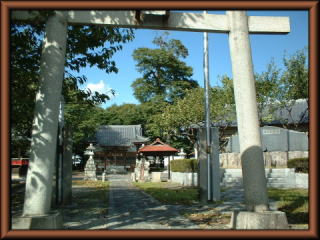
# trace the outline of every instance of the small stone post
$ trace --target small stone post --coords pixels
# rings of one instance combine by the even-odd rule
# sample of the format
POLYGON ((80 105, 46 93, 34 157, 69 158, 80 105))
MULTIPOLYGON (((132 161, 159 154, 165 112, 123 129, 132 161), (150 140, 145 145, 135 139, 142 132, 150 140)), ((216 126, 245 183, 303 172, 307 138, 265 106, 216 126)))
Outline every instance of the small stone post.
POLYGON ((211 177, 212 198, 213 201, 219 201, 220 199, 221 192, 220 187, 220 170, 219 151, 219 137, 218 128, 211 127, 210 132, 211 130, 211 140, 210 138, 211 144, 211 150, 210 155, 211 162, 210 160, 211 172, 212 176, 211 177))
POLYGON ((106 171, 103 171, 102 176, 102 182, 105 182, 106 176, 106 171))
POLYGON ((143 156, 141 159, 140 169, 140 173, 139 182, 144 182, 145 180, 144 172, 145 168, 144 164, 145 166, 145 159, 143 156))
POLYGON ((206 133, 206 129, 204 128, 199 128, 198 134, 199 148, 198 155, 199 153, 199 166, 198 183, 200 190, 200 202, 203 203, 207 203, 208 201, 208 176, 207 171, 208 173, 207 156, 207 151, 206 133))
POLYGON ((71 204, 72 200, 72 137, 70 128, 66 127, 65 126, 64 137, 64 141, 63 162, 63 170, 62 168, 63 174, 63 185, 62 190, 63 188, 62 199, 62 204, 71 204))

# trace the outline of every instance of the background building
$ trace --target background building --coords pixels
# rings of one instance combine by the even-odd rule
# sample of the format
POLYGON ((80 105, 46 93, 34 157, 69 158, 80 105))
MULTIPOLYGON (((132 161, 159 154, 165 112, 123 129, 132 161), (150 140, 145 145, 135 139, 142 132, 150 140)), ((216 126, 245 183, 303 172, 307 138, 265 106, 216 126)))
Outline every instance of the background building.
POLYGON ((142 136, 142 129, 141 125, 103 125, 105 126, 100 126, 96 133, 94 138, 89 141, 94 143, 96 148, 94 158, 98 168, 97 170, 103 171, 106 167, 111 165, 116 166, 123 166, 128 169, 133 169, 135 164, 137 149, 149 140, 148 138, 142 136))

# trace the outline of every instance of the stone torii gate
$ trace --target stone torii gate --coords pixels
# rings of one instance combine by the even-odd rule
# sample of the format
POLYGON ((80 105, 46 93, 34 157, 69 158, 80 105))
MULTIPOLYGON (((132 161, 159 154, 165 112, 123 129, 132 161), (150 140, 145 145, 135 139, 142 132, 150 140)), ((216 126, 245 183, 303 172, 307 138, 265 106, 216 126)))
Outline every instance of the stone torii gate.
MULTIPOLYGON (((41 59, 41 70, 40 77, 41 87, 36 97, 35 114, 32 135, 32 150, 26 184, 26 196, 22 217, 31 219, 40 218, 43 224, 43 218, 52 216, 50 209, 52 187, 53 165, 55 153, 55 146, 57 135, 59 100, 62 86, 65 58, 67 31, 67 24, 102 25, 125 27, 187 31, 228 33, 231 57, 238 128, 240 143, 240 156, 241 156, 246 206, 251 219, 255 219, 258 225, 245 222, 246 214, 234 214, 235 228, 253 228, 267 229, 286 228, 285 224, 279 224, 279 220, 274 225, 266 223, 273 219, 278 219, 284 214, 277 212, 270 217, 264 168, 258 119, 255 87, 253 71, 249 33, 266 34, 287 34, 290 30, 289 17, 273 17, 247 16, 245 11, 227 11, 225 15, 194 13, 183 13, 164 11, 65 11, 58 10, 46 20, 45 35, 41 59)), ((12 11, 12 20, 23 20, 30 21, 39 15, 40 12, 12 11)), ((53 228, 56 226, 46 226, 46 228, 53 228)))

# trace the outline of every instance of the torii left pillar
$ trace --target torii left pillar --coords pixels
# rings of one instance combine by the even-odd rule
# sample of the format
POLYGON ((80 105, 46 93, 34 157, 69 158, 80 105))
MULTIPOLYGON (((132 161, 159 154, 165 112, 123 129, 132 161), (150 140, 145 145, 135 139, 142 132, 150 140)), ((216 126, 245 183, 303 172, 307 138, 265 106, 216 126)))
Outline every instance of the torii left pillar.
POLYGON ((64 71, 67 33, 67 11, 54 11, 54 14, 48 17, 46 24, 45 34, 41 58, 40 83, 40 88, 36 96, 35 111, 32 133, 31 153, 27 177, 26 181, 25 198, 22 216, 18 218, 16 223, 13 222, 14 229, 62 229, 62 218, 59 212, 55 212, 51 211, 52 188, 52 183, 54 168, 54 162, 56 151, 59 105, 59 101, 61 94, 64 71))

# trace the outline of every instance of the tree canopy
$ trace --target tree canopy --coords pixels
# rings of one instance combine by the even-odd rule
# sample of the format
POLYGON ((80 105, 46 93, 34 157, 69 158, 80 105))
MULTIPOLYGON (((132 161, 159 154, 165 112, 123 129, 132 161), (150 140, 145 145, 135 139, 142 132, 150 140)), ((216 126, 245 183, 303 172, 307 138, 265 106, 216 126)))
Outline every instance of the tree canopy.
MULTIPOLYGON (((276 120, 274 114, 275 110, 284 107, 289 111, 295 99, 308 99, 308 69, 304 50, 295 52, 291 57, 284 56, 283 60, 285 68, 282 70, 276 66, 273 60, 270 61, 265 72, 255 74, 257 99, 260 123, 276 120)), ((184 98, 178 100, 174 103, 166 106, 161 113, 151 116, 147 128, 147 133, 167 139, 173 146, 183 145, 183 142, 189 144, 185 149, 192 151, 190 144, 195 142, 195 132, 192 128, 196 125, 204 122, 204 89, 197 88, 186 91, 184 98), (189 141, 185 141, 186 137, 189 141)), ((211 112, 210 116, 213 123, 220 127, 220 138, 223 149, 224 135, 224 128, 232 123, 236 123, 236 108, 234 100, 233 85, 232 79, 225 75, 220 78, 220 85, 210 88, 210 108, 211 112)))
MULTIPOLYGON (((199 88, 188 90, 184 98, 177 100, 177 102, 164 108, 161 113, 152 116, 147 127, 148 132, 165 139, 171 144, 176 147, 183 147, 189 153, 193 151, 193 145, 196 140, 195 132, 195 127, 199 127, 204 121, 204 89, 199 87, 199 88)), ((233 103, 233 94, 231 86, 231 79, 224 77, 222 80, 222 86, 214 87, 210 89, 210 108, 211 112, 210 117, 213 122, 220 122, 222 121, 227 124, 235 120, 235 106, 233 103)))
POLYGON ((135 80, 131 85, 134 91, 134 96, 142 103, 144 103, 156 100, 165 101, 171 103, 185 95, 185 90, 197 87, 199 85, 195 80, 191 79, 193 72, 192 68, 186 65, 186 63, 181 60, 188 56, 188 50, 182 43, 180 40, 173 39, 169 40, 165 39, 165 36, 161 36, 154 38, 153 42, 158 48, 153 49, 147 48, 139 48, 134 51, 133 57, 136 62, 137 69, 142 75, 142 77, 135 80))
MULTIPOLYGON (((268 65, 266 71, 256 75, 256 79, 257 97, 260 116, 260 122, 266 122, 275 120, 274 112, 278 109, 286 109, 290 115, 296 100, 301 99, 305 99, 308 103, 308 92, 309 86, 307 54, 306 48, 294 52, 290 57, 286 53, 283 58, 284 69, 281 69, 275 65, 273 59, 268 65)), ((283 125, 286 126, 286 119, 276 119, 283 122, 283 125)), ((296 127, 300 123, 296 122, 296 127)))
MULTIPOLYGON (((29 145, 28 137, 31 138, 31 130, 34 110, 35 96, 39 86, 39 80, 40 59, 42 44, 42 39, 44 35, 44 24, 40 22, 31 23, 11 22, 10 29, 10 47, 11 51, 10 60, 11 67, 10 71, 11 101, 11 132, 13 155, 17 155, 17 149, 22 147, 22 154, 25 155, 29 145)), ((80 70, 88 66, 96 66, 107 73, 116 72, 118 71, 116 64, 112 59, 114 53, 122 49, 122 45, 134 38, 133 30, 117 28, 94 26, 68 26, 68 37, 66 51, 65 78, 63 84, 63 93, 66 103, 76 103, 79 108, 81 103, 92 105, 99 104, 109 99, 108 95, 80 89, 79 85, 84 84, 88 79, 84 76, 79 74, 80 70)), ((45 18, 52 11, 43 11, 42 14, 45 18)), ((68 122, 68 114, 66 118, 68 122)))

